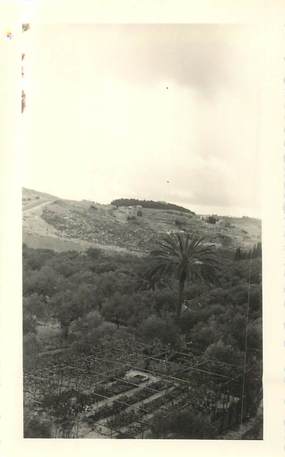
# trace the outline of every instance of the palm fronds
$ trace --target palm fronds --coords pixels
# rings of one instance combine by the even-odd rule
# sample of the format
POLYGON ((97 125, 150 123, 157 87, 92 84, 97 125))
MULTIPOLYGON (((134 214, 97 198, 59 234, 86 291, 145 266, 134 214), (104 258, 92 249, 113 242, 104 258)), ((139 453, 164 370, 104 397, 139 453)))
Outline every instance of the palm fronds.
POLYGON ((179 310, 181 308, 183 296, 184 284, 187 281, 205 281, 209 283, 213 283, 217 279, 218 265, 217 259, 215 253, 215 246, 206 242, 205 238, 199 237, 195 237, 188 233, 176 233, 178 232, 165 235, 157 243, 157 248, 151 252, 149 259, 149 264, 146 276, 153 281, 160 276, 174 276, 179 282, 179 287, 180 291, 179 298, 179 310))

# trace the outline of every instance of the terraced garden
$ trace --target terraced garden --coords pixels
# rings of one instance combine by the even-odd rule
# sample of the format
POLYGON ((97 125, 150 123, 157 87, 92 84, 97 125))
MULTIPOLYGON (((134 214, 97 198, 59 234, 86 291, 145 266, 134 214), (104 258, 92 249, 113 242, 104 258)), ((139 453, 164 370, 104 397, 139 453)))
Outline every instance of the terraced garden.
MULTIPOLYGON (((151 422, 159 413, 166 417, 173 412, 191 406, 195 412, 206 412, 223 428, 219 417, 228 415, 230 410, 237 409, 239 398, 232 395, 219 393, 201 386, 197 389, 197 382, 207 373, 209 387, 209 374, 200 368, 206 361, 199 360, 190 353, 186 354, 180 353, 175 354, 175 362, 167 361, 164 353, 142 358, 141 363, 144 366, 145 358, 153 360, 149 370, 132 366, 132 354, 124 358, 106 359, 106 354, 94 355, 85 358, 77 359, 66 353, 57 354, 56 360, 51 357, 41 357, 37 362, 37 366, 27 371, 25 379, 25 406, 28 410, 32 406, 38 415, 44 413, 53 418, 53 437, 94 438, 141 438, 151 437, 151 422), (70 364, 66 363, 70 357, 70 364)), ((210 372, 212 377, 218 377, 219 373, 210 372)))

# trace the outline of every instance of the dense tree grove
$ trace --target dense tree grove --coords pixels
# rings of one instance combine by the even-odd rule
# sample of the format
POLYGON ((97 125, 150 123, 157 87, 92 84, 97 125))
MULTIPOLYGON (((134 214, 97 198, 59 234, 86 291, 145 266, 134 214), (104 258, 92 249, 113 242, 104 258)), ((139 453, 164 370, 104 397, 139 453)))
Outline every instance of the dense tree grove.
MULTIPOLYGON (((52 340, 62 347, 71 347, 74 354, 93 354, 100 347, 110 347, 110 351, 127 344, 131 337, 149 346, 159 345, 183 352, 187 346, 193 354, 220 365, 223 375, 231 376, 234 369, 241 375, 244 368, 244 352, 247 345, 247 364, 252 368, 246 378, 245 393, 248 410, 255 411, 258 405, 257 394, 261 388, 262 334, 262 296, 260 247, 255 248, 255 255, 240 258, 233 252, 215 248, 206 248, 198 243, 194 250, 177 238, 177 242, 181 249, 182 266, 175 261, 175 245, 164 243, 164 255, 168 248, 168 261, 172 261, 171 268, 160 267, 154 270, 155 260, 166 261, 161 252, 142 257, 124 254, 110 255, 94 248, 84 252, 61 252, 23 247, 23 322, 24 344, 24 368, 28 371, 40 354, 49 349, 52 340), (204 260, 211 264, 213 253, 219 266, 215 270, 215 281, 209 281, 206 273, 203 278, 200 262, 204 260), (184 250, 191 252, 198 263, 199 271, 192 271, 183 255, 184 250), (179 278, 179 274, 183 274, 183 297, 179 278), (149 274, 150 269, 156 272, 155 278, 149 274), (173 274, 173 265, 178 269, 178 274, 173 274)), ((214 437, 217 432, 203 411, 197 415, 186 409, 176 412, 168 419, 154 418, 151 428, 156 437, 198 438, 214 437)), ((30 424, 35 434, 49 435, 49 427, 44 424, 41 428, 33 419, 30 424)), ((29 428, 26 435, 32 433, 29 428)))
POLYGON ((195 214, 193 211, 172 203, 158 201, 148 200, 131 199, 127 198, 120 198, 122 199, 117 199, 112 201, 111 204, 118 207, 121 206, 141 206, 144 208, 156 209, 165 210, 171 210, 178 211, 191 214, 195 214))
POLYGON ((235 260, 241 260, 241 259, 261 257, 262 255, 262 247, 260 242, 258 242, 252 249, 248 250, 242 250, 239 246, 236 250, 235 255, 235 260))

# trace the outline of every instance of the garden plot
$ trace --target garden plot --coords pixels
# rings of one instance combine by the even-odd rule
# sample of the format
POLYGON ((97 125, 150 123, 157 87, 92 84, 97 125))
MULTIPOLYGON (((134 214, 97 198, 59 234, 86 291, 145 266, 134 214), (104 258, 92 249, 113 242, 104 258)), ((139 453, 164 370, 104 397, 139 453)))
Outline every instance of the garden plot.
MULTIPOLYGON (((25 384, 30 389, 26 389, 25 406, 29 409, 30 404, 35 411, 39 403, 41 410, 48 414, 54 424, 52 437, 73 438, 135 438, 150 437, 151 423, 157 412, 167 416, 173 409, 184 408, 186 404, 195 411, 207 412, 214 420, 231 407, 232 399, 228 393, 225 398, 213 391, 218 379, 223 382, 229 378, 221 373, 219 364, 213 364, 206 359, 198 359, 190 353, 174 353, 168 355, 165 351, 145 358, 152 362, 148 370, 143 368, 145 360, 133 360, 133 352, 127 352, 128 360, 120 356, 121 350, 115 360, 109 352, 75 358, 68 351, 37 359, 37 365, 26 377, 25 384), (215 380, 212 391, 209 376, 215 380), (28 390, 35 394, 34 399, 28 390)), ((228 363, 231 374, 233 374, 233 367, 228 363)))
MULTIPOLYGON (((196 406, 197 401, 194 394, 188 386, 181 386, 174 383, 172 384, 161 379, 151 384, 152 388, 157 387, 157 393, 150 392, 147 387, 134 391, 129 391, 129 395, 121 395, 119 399, 114 397, 103 403, 94 410, 94 413, 82 418, 82 425, 80 428, 80 437, 93 437, 94 431, 96 434, 100 433, 106 437, 129 438, 127 437, 141 438, 144 433, 149 433, 149 423, 158 411, 163 412, 167 414, 171 408, 184 407, 186 403, 190 405, 196 406)), ((201 403, 203 409, 205 405, 201 403)))
MULTIPOLYGON (((186 389, 179 386, 171 385, 168 384, 168 387, 146 398, 138 399, 140 398, 129 399, 129 404, 131 400, 136 403, 111 416, 99 421, 92 425, 92 430, 113 438, 128 438, 126 437, 140 438, 142 433, 149 429, 149 422, 159 410, 167 413, 169 407, 184 405, 187 397, 186 389)), ((84 435, 86 437, 90 437, 91 431, 90 434, 84 435)))
MULTIPOLYGON (((79 431, 79 436, 84 436, 99 426, 103 427, 109 419, 124 411, 129 412, 135 410, 144 403, 152 400, 164 394, 166 390, 169 390, 169 384, 155 376, 136 370, 128 370, 123 378, 101 387, 110 395, 102 395, 102 400, 91 405, 88 405, 81 417, 79 431), (126 387, 121 393, 117 393, 119 388, 125 385, 126 387)), ((96 392, 98 395, 98 388, 96 392)))

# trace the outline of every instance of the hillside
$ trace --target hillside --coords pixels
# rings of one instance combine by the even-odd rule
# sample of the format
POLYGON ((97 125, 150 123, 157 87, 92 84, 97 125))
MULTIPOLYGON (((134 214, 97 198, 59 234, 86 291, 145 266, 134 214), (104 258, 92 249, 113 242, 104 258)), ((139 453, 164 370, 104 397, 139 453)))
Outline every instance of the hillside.
POLYGON ((25 210, 46 202, 54 201, 57 197, 54 196, 49 194, 36 191, 31 189, 23 188, 22 191, 22 200, 23 210, 25 210))
POLYGON ((84 250, 90 247, 99 247, 111 252, 124 252, 143 253, 151 250, 159 235, 166 232, 184 230, 206 237, 209 242, 215 243, 217 247, 222 247, 234 249, 239 246, 245 250, 261 240, 261 222, 257 219, 243 218, 219 217, 216 224, 210 224, 205 219, 189 211, 183 213, 179 210, 167 209, 141 208, 140 213, 132 212, 128 206, 105 205, 85 200, 81 201, 63 200, 51 195, 28 189, 23 189, 23 242, 32 247, 50 248, 58 251, 67 250, 84 250))

